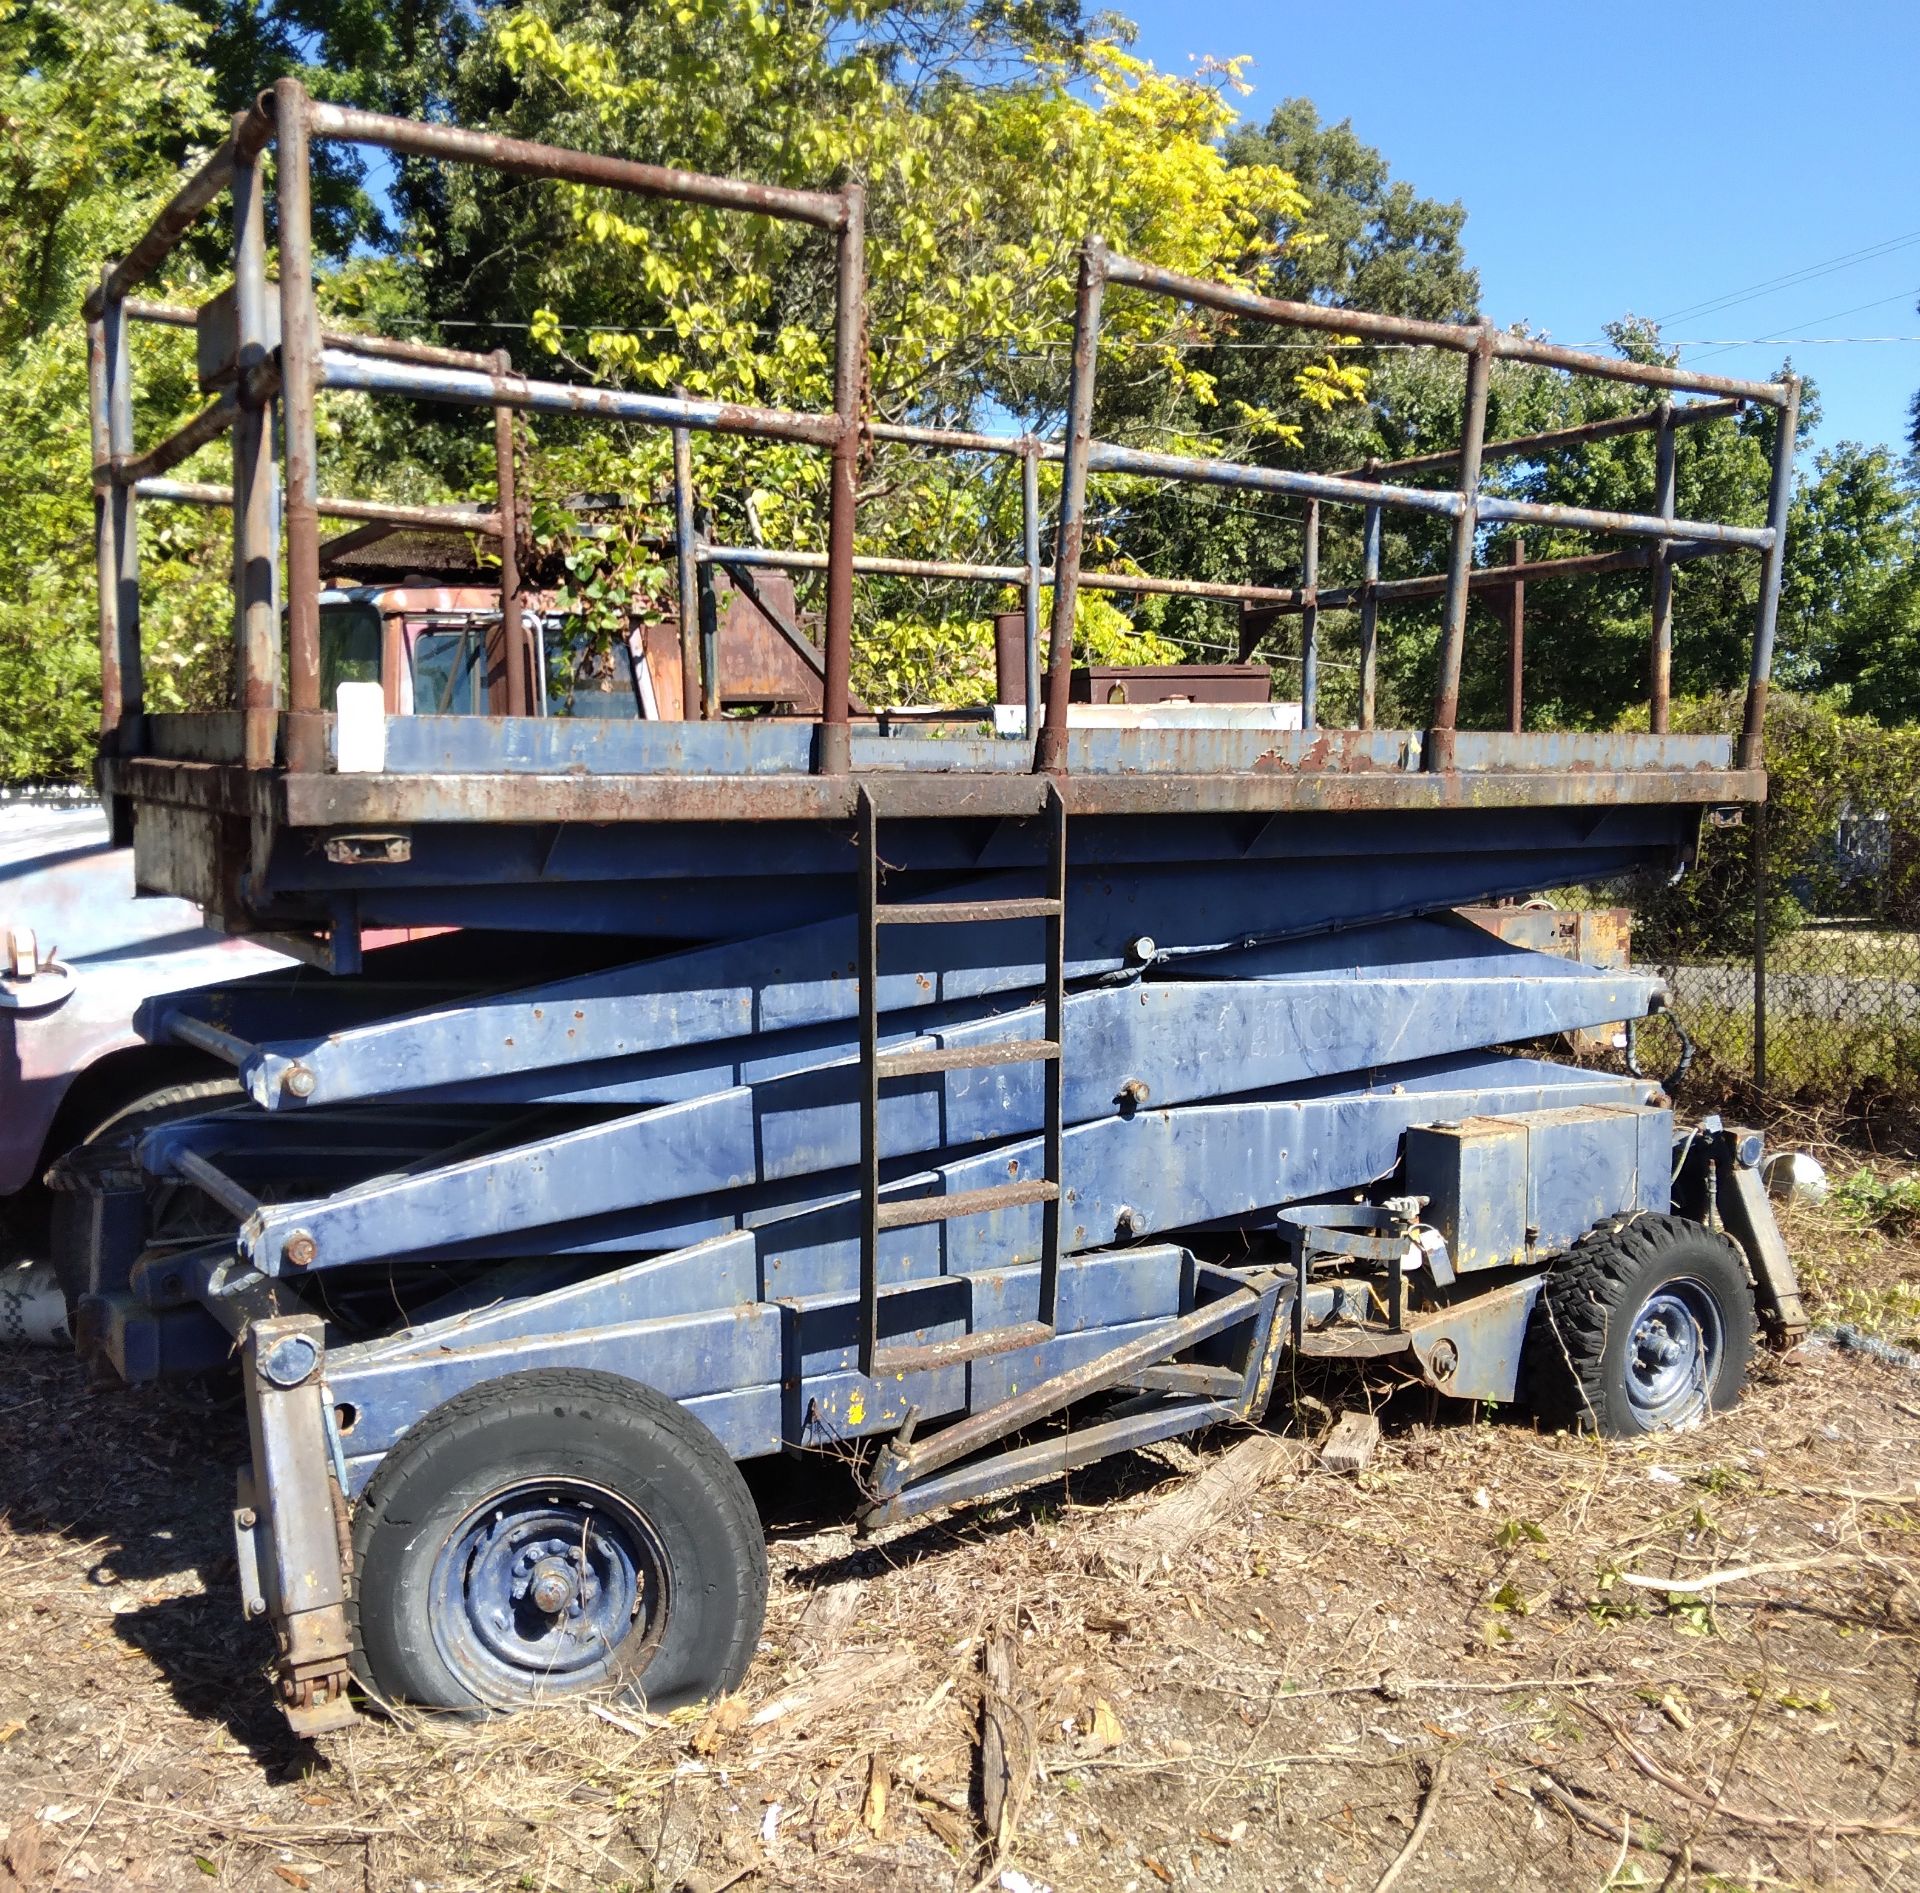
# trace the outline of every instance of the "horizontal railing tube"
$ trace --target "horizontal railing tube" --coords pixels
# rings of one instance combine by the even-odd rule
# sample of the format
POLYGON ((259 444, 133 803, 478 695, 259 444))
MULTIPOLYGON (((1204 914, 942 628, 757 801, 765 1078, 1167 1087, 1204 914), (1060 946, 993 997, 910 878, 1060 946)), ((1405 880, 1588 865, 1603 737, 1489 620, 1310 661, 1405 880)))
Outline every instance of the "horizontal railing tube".
POLYGON ((954 452, 979 452, 1018 457, 1035 451, 1042 460, 1058 462, 1065 456, 1061 444, 1026 436, 992 435, 949 429, 900 423, 871 422, 866 430, 869 437, 880 442, 928 446, 954 452))
MULTIPOLYGON (((908 559, 869 555, 853 555, 852 570, 858 575, 1018 584, 1025 578, 1024 566, 908 559)), ((702 564, 733 565, 800 571, 828 571, 830 558, 826 552, 804 551, 791 552, 774 548, 723 546, 702 546, 697 555, 702 564)))
POLYGON ((1648 515, 1620 513, 1553 504, 1488 497, 1478 503, 1482 521, 1555 526, 1655 539, 1713 542, 1765 551, 1775 542, 1773 527, 1745 527, 1648 515))
POLYGON ((84 313, 90 320, 98 317, 110 301, 121 302, 135 286, 148 278, 164 262, 196 220, 230 187, 238 147, 252 155, 263 147, 272 129, 268 117, 256 109, 237 122, 234 135, 223 141, 157 214, 148 228, 109 270, 84 302, 84 313))
MULTIPOLYGON (((1188 276, 1122 256, 1108 256, 1108 280, 1203 306, 1276 324, 1367 340, 1413 343, 1471 353, 1479 344, 1479 326, 1458 325, 1281 300, 1188 276)), ((1493 355, 1641 385, 1739 397, 1779 406, 1787 399, 1784 385, 1711 375, 1597 355, 1496 330, 1491 344, 1493 355)))
MULTIPOLYGON (((1280 606, 1312 604, 1314 595, 1295 587, 1275 587, 1165 578, 1138 574, 1082 570, 1079 583, 1088 589, 1204 598, 1280 606)), ((855 555, 852 568, 857 575, 979 582, 1014 585, 1025 583, 1026 566, 893 558, 876 555, 855 555)), ((760 547, 702 546, 696 556, 703 565, 739 565, 796 571, 825 571, 829 557, 823 552, 760 547)), ((1041 567, 1040 583, 1052 584, 1052 569, 1041 567)))
MULTIPOLYGON (((364 335, 349 331, 324 329, 320 331, 322 345, 376 357, 417 363, 489 370, 494 366, 493 357, 489 354, 382 336, 364 335)), ((125 307, 134 319, 158 325, 196 329, 200 311, 191 305, 159 302, 143 299, 130 299, 125 307)))
POLYGON ((1680 368, 1607 357, 1500 331, 1495 335, 1494 350, 1497 357, 1653 388, 1727 396, 1779 406, 1785 402, 1786 390, 1781 384, 1705 374, 1680 368))
MULTIPOLYGON (((314 507, 321 516, 352 521, 475 531, 491 536, 500 536, 500 514, 481 507, 460 504, 414 505, 321 496, 314 507)), ((216 507, 233 505, 233 489, 226 485, 143 478, 135 489, 141 499, 216 507)))
POLYGON ((464 129, 389 116, 318 102, 309 111, 312 137, 375 146, 398 153, 473 163, 495 171, 558 180, 797 221, 837 231, 845 220, 845 204, 840 194, 801 190, 703 174, 464 129))
MULTIPOLYGON (((1672 425, 1695 425, 1735 416, 1748 404, 1741 398, 1696 402, 1667 409, 1656 409, 1484 444, 1482 460, 1530 457, 1611 438, 1659 429, 1662 413, 1670 413, 1672 425)), ((1356 469, 1342 477, 1391 476, 1451 470, 1459 464, 1460 450, 1456 447, 1356 469)))
POLYGON ((1340 309, 1267 297, 1251 291, 1196 278, 1120 255, 1108 256, 1108 280, 1114 284, 1140 288, 1190 303, 1277 324, 1367 340, 1415 343, 1466 352, 1475 347, 1478 332, 1475 328, 1359 310, 1340 309))
POLYGON ((671 428, 675 426, 832 446, 840 425, 833 415, 807 414, 608 388, 583 387, 491 372, 448 369, 361 357, 328 348, 321 356, 321 386, 391 394, 463 406, 501 406, 556 413, 577 413, 671 428))
POLYGON ((1300 471, 1127 448, 1094 441, 1087 451, 1090 472, 1131 474, 1276 492, 1305 498, 1364 505, 1371 503, 1453 518, 1465 508, 1460 493, 1396 487, 1300 471))

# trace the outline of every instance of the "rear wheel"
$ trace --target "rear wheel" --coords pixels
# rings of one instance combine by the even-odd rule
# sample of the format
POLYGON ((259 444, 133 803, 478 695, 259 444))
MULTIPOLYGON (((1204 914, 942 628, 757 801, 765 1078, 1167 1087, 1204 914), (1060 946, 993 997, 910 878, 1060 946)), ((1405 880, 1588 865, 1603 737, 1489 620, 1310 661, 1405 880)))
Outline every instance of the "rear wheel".
POLYGON ((1756 1307, 1743 1253, 1728 1236, 1677 1215, 1650 1215, 1589 1235, 1554 1266, 1544 1284, 1530 1323, 1523 1362, 1525 1392, 1542 1419, 1551 1425, 1627 1438, 1690 1425, 1733 1404, 1743 1387, 1753 1348, 1756 1307))
POLYGON ((611 1688, 664 1710, 738 1686, 752 1658, 764 1614, 768 1570, 760 1521, 743 1479, 716 1437, 674 1401, 622 1377, 590 1371, 534 1370, 485 1383, 449 1401, 413 1427, 384 1459, 354 1515, 356 1655, 362 1682, 379 1697, 468 1713, 514 1709, 585 1689, 611 1688))

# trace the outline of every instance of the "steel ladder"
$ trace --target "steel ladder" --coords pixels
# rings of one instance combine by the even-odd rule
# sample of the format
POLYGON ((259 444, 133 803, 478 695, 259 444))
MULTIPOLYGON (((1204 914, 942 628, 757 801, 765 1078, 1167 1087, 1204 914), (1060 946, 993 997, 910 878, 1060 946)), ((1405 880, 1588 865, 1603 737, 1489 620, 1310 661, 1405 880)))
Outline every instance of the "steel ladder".
POLYGON ((1065 987, 1066 807, 1058 785, 1049 783, 1042 815, 1047 824, 1046 892, 1041 896, 904 903, 882 903, 878 810, 866 786, 858 791, 860 1071, 862 1197, 859 1368, 867 1377, 923 1371, 1043 1343, 1054 1336, 1061 1242, 1064 1088, 1062 1053, 1065 987), (1037 921, 1045 927, 1044 1036, 1034 1039, 886 1052, 880 1050, 879 947, 881 929, 897 925, 984 924, 1037 921), (882 1086, 891 1081, 925 1074, 1035 1062, 1046 1066, 1042 1175, 978 1189, 882 1201, 879 1119, 882 1086), (911 1225, 951 1221, 1032 1202, 1043 1205, 1038 1319, 922 1345, 882 1347, 879 1334, 879 1249, 882 1232, 911 1225))

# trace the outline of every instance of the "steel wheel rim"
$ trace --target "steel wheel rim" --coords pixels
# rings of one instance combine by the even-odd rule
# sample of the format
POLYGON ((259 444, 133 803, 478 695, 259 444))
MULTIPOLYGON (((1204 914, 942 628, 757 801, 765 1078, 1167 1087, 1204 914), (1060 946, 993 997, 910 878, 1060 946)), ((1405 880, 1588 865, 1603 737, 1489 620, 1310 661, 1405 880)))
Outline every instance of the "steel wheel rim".
POLYGON ((471 1509, 449 1533, 435 1559, 428 1590, 434 1646, 452 1674, 482 1702, 503 1707, 596 1686, 615 1674, 637 1675, 661 1640, 671 1608, 670 1566, 663 1543, 647 1516, 607 1489, 576 1479, 525 1480, 500 1489, 471 1509))
POLYGON ((1668 1430, 1704 1417, 1724 1353, 1724 1325, 1718 1300, 1704 1283, 1689 1277, 1664 1283, 1642 1302, 1629 1327, 1625 1365, 1626 1396, 1641 1430, 1668 1430))

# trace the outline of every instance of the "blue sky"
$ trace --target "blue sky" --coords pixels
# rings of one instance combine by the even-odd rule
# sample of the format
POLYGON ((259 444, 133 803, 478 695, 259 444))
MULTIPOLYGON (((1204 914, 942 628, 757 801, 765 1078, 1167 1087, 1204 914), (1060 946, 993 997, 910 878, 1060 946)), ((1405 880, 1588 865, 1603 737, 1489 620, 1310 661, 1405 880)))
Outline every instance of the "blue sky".
MULTIPOLYGON (((1605 7, 1547 0, 1501 9, 1460 0, 1378 0, 1362 10, 1284 0, 1118 0, 1141 29, 1136 49, 1167 71, 1186 71, 1189 55, 1253 55, 1245 117, 1258 121, 1285 96, 1307 95, 1329 121, 1344 118, 1423 194, 1465 203, 1467 256, 1481 273, 1485 311, 1501 323, 1524 319, 1568 343, 1598 341, 1602 323, 1627 311, 1663 319, 1670 340, 1920 334, 1920 0, 1614 0, 1605 7), (1709 311, 1680 312, 1878 246, 1879 253, 1709 311)), ((1788 356, 1818 383, 1824 419, 1813 441, 1904 444, 1908 404, 1920 385, 1920 343, 1827 345, 1773 340, 1710 354, 1717 372, 1767 376, 1788 356)), ((1708 366, 1705 346, 1685 350, 1683 360, 1708 366)))

